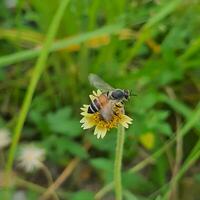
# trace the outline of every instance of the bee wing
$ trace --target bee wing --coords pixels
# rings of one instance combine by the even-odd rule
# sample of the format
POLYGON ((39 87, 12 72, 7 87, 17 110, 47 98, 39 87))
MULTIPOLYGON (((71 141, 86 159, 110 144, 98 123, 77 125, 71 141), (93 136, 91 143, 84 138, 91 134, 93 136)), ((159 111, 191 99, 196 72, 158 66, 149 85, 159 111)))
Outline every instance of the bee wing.
POLYGON ((98 75, 94 74, 90 74, 88 78, 89 78, 90 84, 94 86, 94 87, 103 91, 103 92, 110 91, 114 90, 114 88, 100 78, 98 75))
POLYGON ((102 117, 105 121, 108 121, 112 119, 113 115, 113 102, 110 101, 99 110, 101 111, 99 111, 102 117))

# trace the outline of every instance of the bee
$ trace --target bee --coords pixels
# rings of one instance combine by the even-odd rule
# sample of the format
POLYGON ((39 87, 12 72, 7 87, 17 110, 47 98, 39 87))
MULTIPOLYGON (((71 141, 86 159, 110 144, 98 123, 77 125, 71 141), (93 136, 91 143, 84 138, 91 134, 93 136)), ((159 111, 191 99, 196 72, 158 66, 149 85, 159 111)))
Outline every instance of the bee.
POLYGON ((113 106, 122 107, 121 103, 128 100, 130 96, 130 91, 125 89, 115 89, 107 83, 103 81, 100 77, 94 74, 90 74, 89 76, 89 80, 91 84, 92 85, 98 89, 100 89, 103 93, 99 96, 94 99, 89 106, 87 112, 91 114, 98 112, 100 113, 103 120, 107 121, 111 120, 114 114, 116 114, 113 110, 113 106))

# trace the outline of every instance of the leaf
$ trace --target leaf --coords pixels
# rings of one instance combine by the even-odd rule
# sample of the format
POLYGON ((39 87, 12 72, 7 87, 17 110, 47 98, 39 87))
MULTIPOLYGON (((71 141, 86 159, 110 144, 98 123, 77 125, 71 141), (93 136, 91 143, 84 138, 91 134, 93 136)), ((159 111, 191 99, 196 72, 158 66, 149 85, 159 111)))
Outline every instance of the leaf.
POLYGON ((96 159, 92 159, 91 162, 92 166, 93 166, 98 169, 107 171, 111 172, 113 168, 113 164, 112 161, 109 160, 104 158, 94 158, 96 159))
POLYGON ((168 162, 166 157, 162 155, 162 156, 156 159, 156 162, 155 167, 152 172, 151 175, 150 179, 155 183, 161 185, 165 184, 167 179, 167 173, 168 167, 169 167, 167 162, 168 162))
POLYGON ((167 136, 170 136, 172 134, 172 130, 169 124, 167 123, 160 122, 162 123, 158 123, 155 127, 159 132, 167 136))
POLYGON ((52 107, 51 103, 48 98, 43 95, 39 95, 41 96, 38 96, 34 98, 32 103, 31 106, 31 110, 36 110, 41 113, 46 112, 50 109, 51 109, 51 105, 52 107))
POLYGON ((84 147, 80 144, 76 142, 65 136, 52 135, 52 136, 47 139, 46 139, 44 143, 47 149, 49 149, 48 153, 49 153, 50 156, 57 157, 62 157, 66 154, 68 155, 70 154, 74 156, 77 156, 84 159, 88 157, 88 154, 84 147))
POLYGON ((155 200, 162 200, 163 199, 160 195, 158 196, 157 196, 155 200))
POLYGON ((94 194, 92 192, 86 191, 79 191, 75 193, 75 195, 74 193, 70 199, 77 200, 94 200, 94 194))
POLYGON ((44 96, 42 95, 35 98, 34 99, 32 103, 30 113, 29 111, 28 117, 29 121, 35 125, 36 125, 37 128, 39 133, 44 135, 48 135, 50 133, 49 126, 47 122, 46 116, 45 115, 48 110, 51 109, 51 104, 47 98, 44 96))
POLYGON ((40 112, 36 110, 32 110, 29 114, 29 118, 37 127, 40 132, 45 134, 46 136, 49 132, 49 127, 46 119, 41 112, 40 112))
POLYGON ((90 141, 95 148, 101 151, 108 152, 112 152, 110 153, 114 152, 115 148, 116 140, 116 133, 117 129, 112 129, 114 130, 111 130, 107 133, 105 138, 102 140, 97 140, 97 139, 93 134, 89 133, 90 135, 87 136, 89 141, 90 141))
POLYGON ((64 143, 64 138, 62 137, 59 138, 57 135, 51 135, 42 142, 42 144, 47 150, 47 154, 49 158, 49 160, 51 160, 56 163, 60 163, 63 161, 63 157, 65 162, 69 158, 69 154, 67 154, 67 149, 65 144, 64 143))
POLYGON ((199 182, 197 183, 200 183, 200 173, 198 173, 194 175, 195 180, 199 182))
POLYGON ((134 194, 129 191, 125 191, 123 192, 126 200, 139 200, 134 194))
POLYGON ((71 140, 68 140, 64 141, 64 142, 66 146, 66 148, 68 151, 69 152, 73 155, 77 156, 81 158, 87 158, 88 156, 87 152, 83 146, 78 143, 71 140))
POLYGON ((77 136, 81 133, 82 129, 81 131, 79 120, 71 118, 71 110, 69 107, 65 107, 53 113, 49 113, 47 116, 47 120, 51 131, 56 132, 54 133, 59 133, 64 134, 70 136, 77 136))
POLYGON ((109 181, 113 180, 113 161, 109 160, 111 159, 101 158, 94 158, 96 159, 91 159, 90 163, 91 163, 92 166, 99 170, 100 170, 102 177, 103 178, 105 182, 109 182, 109 181))
POLYGON ((5 74, 5 70, 1 69, 0 70, 0 81, 4 81, 6 77, 5 74))
POLYGON ((122 179, 123 187, 130 190, 136 190, 141 192, 145 192, 150 191, 153 189, 153 185, 150 180, 149 180, 143 176, 139 174, 127 172, 123 172, 125 173, 122 173, 122 179))
POLYGON ((141 113, 145 112, 145 111, 153 106, 154 106, 154 104, 158 101, 158 97, 156 92, 150 92, 147 94, 143 94, 140 98, 136 98, 135 102, 134 103, 135 105, 141 113), (141 101, 141 99, 144 99, 144 101, 141 101))
POLYGON ((37 194, 36 192, 29 189, 26 193, 27 195, 27 199, 30 200, 34 200, 39 198, 38 192, 37 194))
POLYGON ((147 130, 151 130, 156 133, 161 133, 166 135, 169 136, 173 133, 172 132, 170 125, 167 123, 166 118, 168 117, 169 113, 168 111, 162 110, 151 110, 150 112, 145 115, 145 118, 147 130))

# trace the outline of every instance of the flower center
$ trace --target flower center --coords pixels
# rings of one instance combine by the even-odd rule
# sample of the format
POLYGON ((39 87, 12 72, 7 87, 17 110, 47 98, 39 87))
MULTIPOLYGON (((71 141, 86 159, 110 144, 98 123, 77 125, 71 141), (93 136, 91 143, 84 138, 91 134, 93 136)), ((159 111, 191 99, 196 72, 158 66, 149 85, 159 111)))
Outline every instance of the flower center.
POLYGON ((96 123, 99 126, 103 128, 106 128, 108 130, 112 128, 117 127, 117 126, 121 120, 123 115, 124 111, 123 107, 114 106, 113 111, 114 113, 111 119, 112 120, 106 121, 104 120, 99 112, 93 114, 93 119, 96 123))

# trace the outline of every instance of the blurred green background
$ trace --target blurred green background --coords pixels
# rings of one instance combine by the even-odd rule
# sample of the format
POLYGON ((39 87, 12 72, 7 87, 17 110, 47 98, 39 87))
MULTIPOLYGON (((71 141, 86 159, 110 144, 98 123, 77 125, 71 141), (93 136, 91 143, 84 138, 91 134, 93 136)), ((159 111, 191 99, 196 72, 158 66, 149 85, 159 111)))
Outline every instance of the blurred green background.
MULTIPOLYGON (((45 163, 55 181, 65 168, 74 162, 74 165, 61 186, 56 190, 60 199, 86 200, 95 199, 111 200, 115 197, 109 184, 113 181, 113 165, 115 153, 116 133, 115 129, 106 134, 104 139, 98 139, 93 134, 93 130, 82 130, 80 126, 80 107, 84 104, 89 104, 89 94, 95 89, 90 86, 87 75, 94 72, 114 87, 130 89, 138 95, 125 104, 126 112, 133 119, 133 123, 126 132, 123 160, 123 183, 124 199, 131 200, 144 200, 163 199, 167 192, 171 194, 169 199, 198 200, 200 195, 200 172, 198 159, 200 148, 198 141, 200 132, 199 106, 197 106, 200 98, 200 2, 196 0, 171 0, 115 0, 111 1, 101 0, 70 0, 65 10, 57 30, 55 38, 50 45, 48 59, 37 68, 44 68, 35 89, 33 88, 34 94, 22 129, 19 142, 16 146, 16 154, 23 144, 34 144, 46 150, 46 158, 45 163), (148 159, 141 168, 130 170, 133 166, 139 166, 144 159, 148 159), (98 194, 105 185, 109 186, 108 191, 98 194), (180 176, 175 184, 170 184, 171 179, 180 176), (175 142, 163 149, 169 140, 175 142)), ((38 58, 42 56, 42 47, 49 33, 49 28, 57 10, 62 1, 44 0, 0 0, 0 127, 9 129, 13 136, 16 131, 16 127, 20 122, 20 113, 25 112, 21 109, 31 81, 38 75, 35 69, 38 58)), ((21 191, 27 200, 38 199, 45 191, 48 186, 46 179, 42 174, 41 170, 28 174, 19 169, 15 160, 13 167, 16 179, 12 185, 12 195, 16 196, 17 192, 21 191)), ((1 175, 5 168, 10 152, 8 147, 1 151, 5 160, 1 162, 1 175)), ((4 190, 0 190, 0 198, 2 194, 4 190)))

